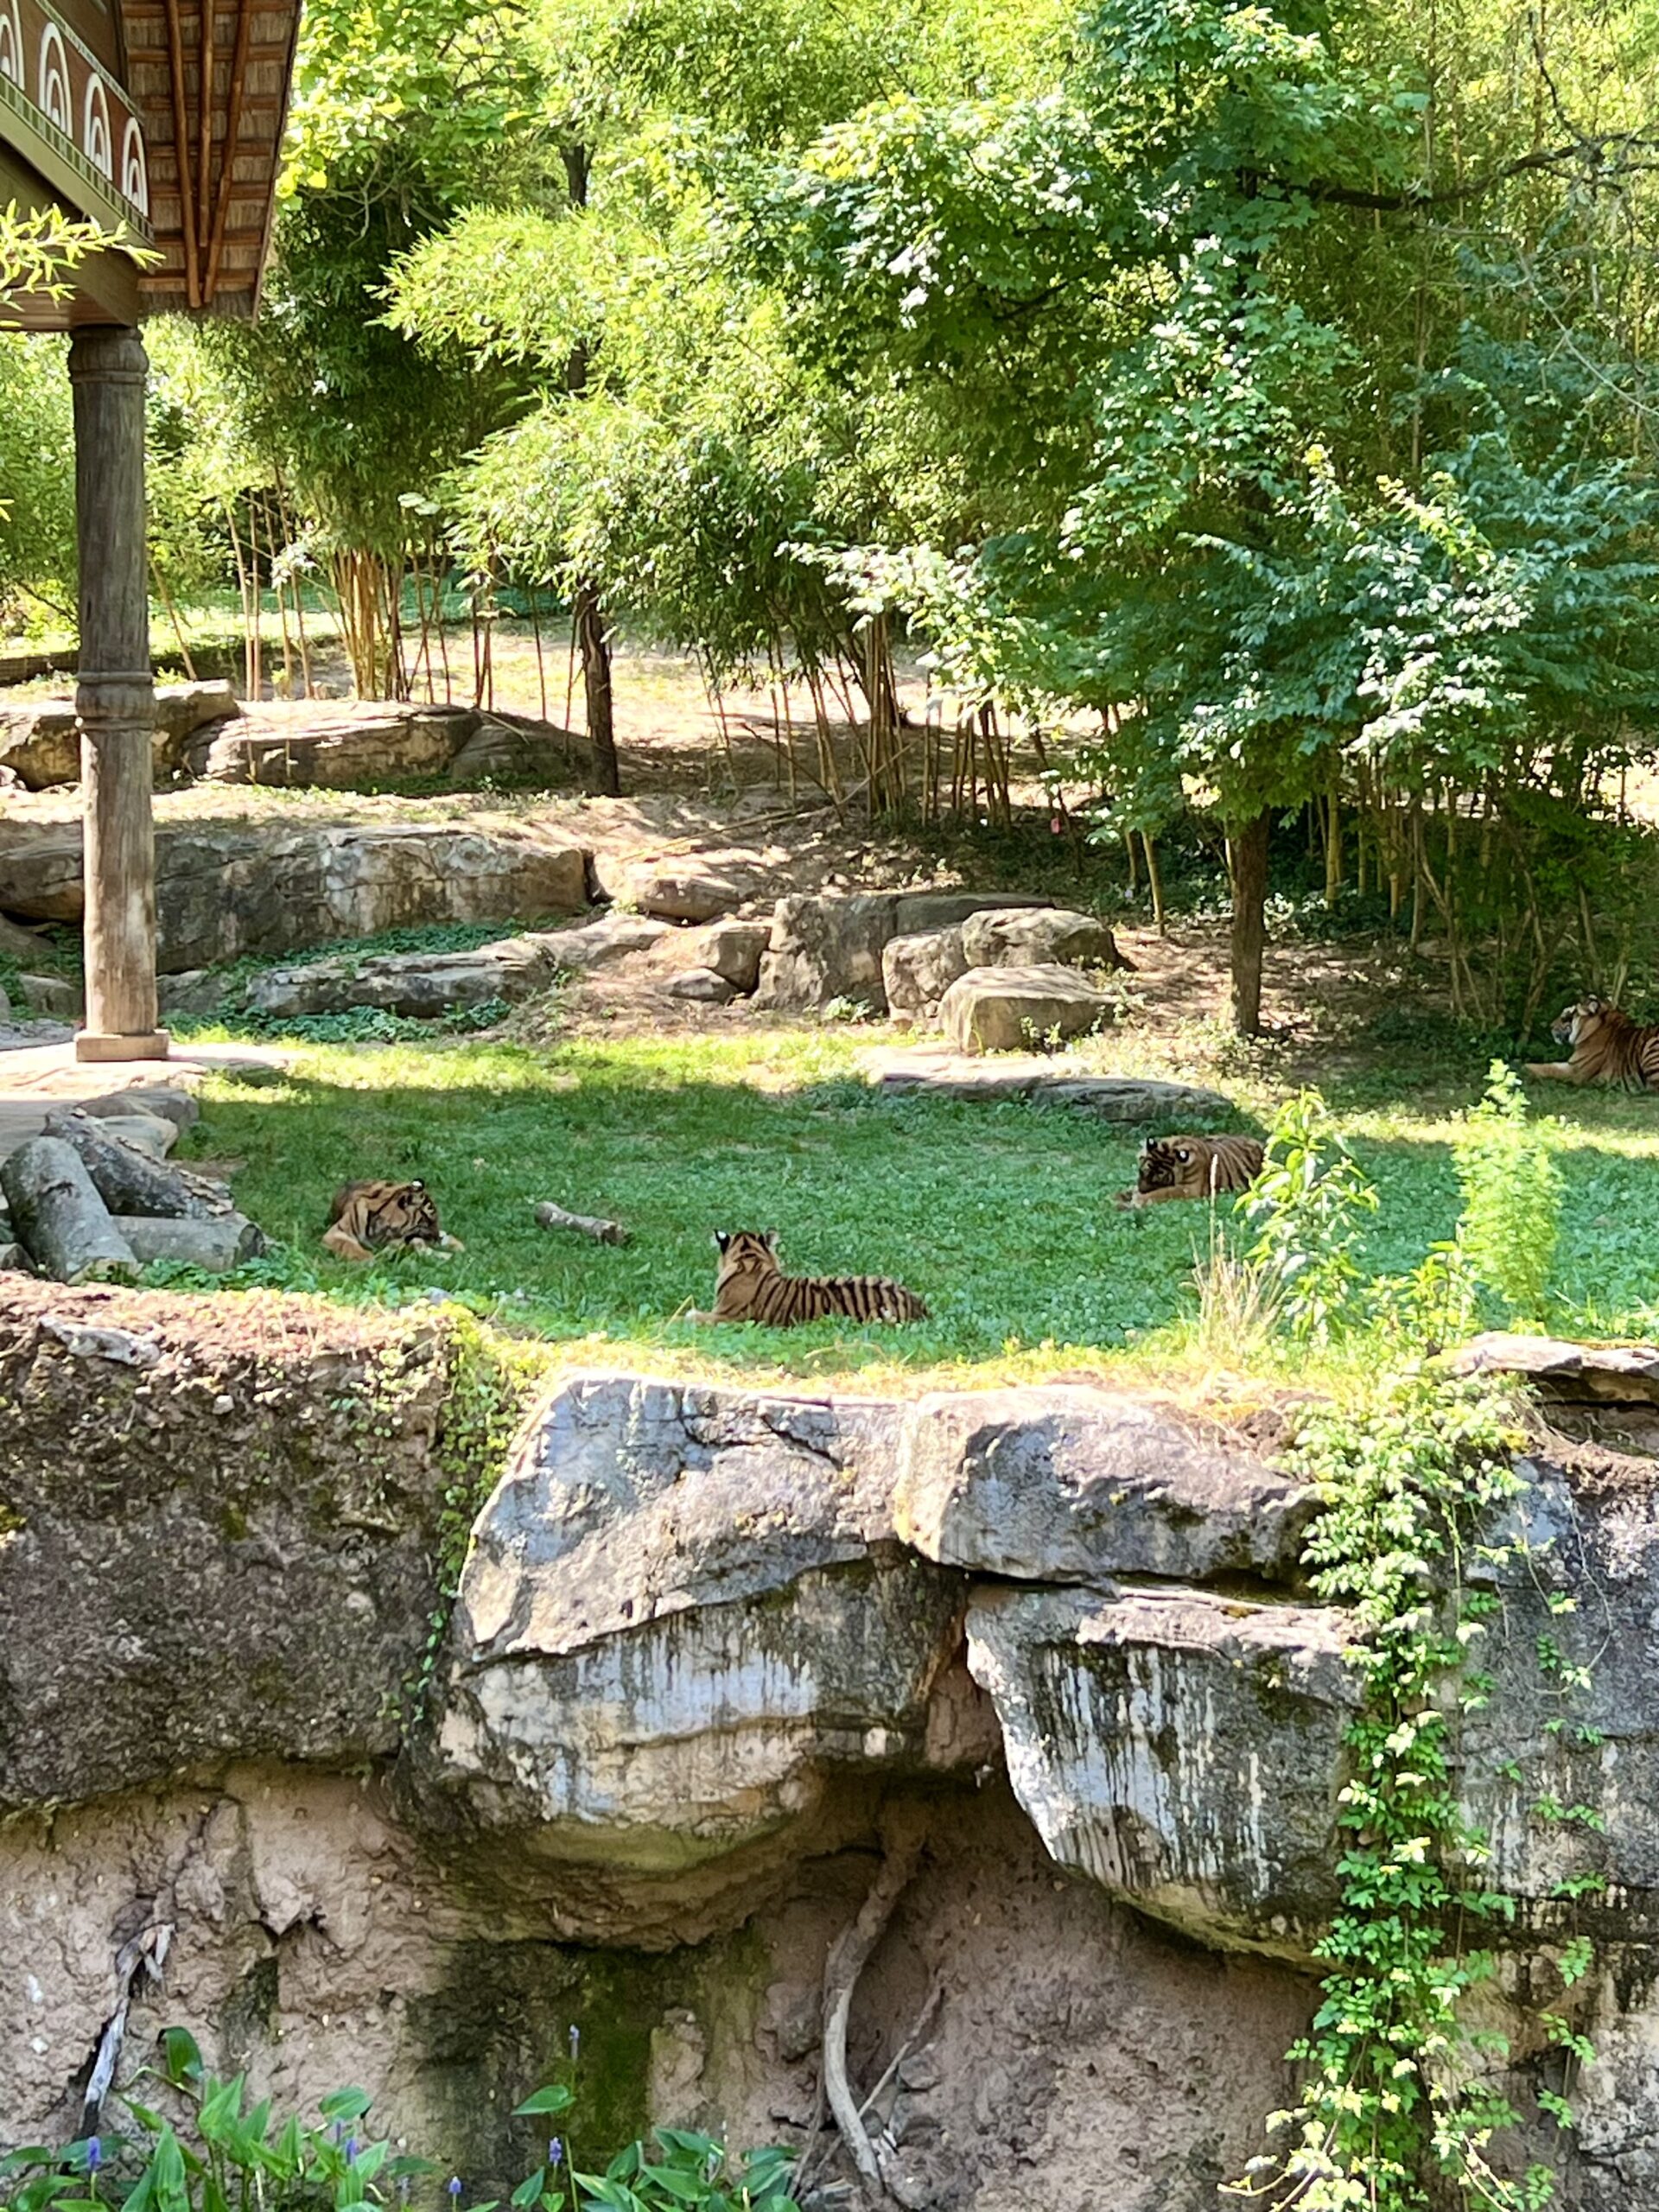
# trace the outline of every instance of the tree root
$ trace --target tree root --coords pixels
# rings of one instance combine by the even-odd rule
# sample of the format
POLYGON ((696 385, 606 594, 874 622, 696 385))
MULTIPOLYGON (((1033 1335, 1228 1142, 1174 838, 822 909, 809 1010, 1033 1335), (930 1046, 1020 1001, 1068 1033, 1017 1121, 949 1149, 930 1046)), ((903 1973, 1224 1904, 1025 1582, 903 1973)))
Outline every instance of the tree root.
POLYGON ((893 1808, 883 1822, 884 1860, 857 1916, 830 1948, 824 1971, 821 2084, 839 2133, 861 2178, 879 2195, 904 2205, 910 2201, 888 2152, 872 2141, 862 2115, 884 2082, 861 2107, 851 2088, 847 2071, 847 2034, 852 2001, 860 1975, 879 1943, 919 1861, 925 1844, 925 1824, 918 1808, 893 1808))

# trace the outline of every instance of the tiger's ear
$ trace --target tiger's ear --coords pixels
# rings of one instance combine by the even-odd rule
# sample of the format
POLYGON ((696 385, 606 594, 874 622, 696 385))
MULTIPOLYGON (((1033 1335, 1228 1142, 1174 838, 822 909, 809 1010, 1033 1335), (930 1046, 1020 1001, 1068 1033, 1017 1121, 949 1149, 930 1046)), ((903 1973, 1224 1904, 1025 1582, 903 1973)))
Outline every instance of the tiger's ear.
POLYGON ((722 1230, 715 1230, 713 1236, 713 1241, 722 1255, 727 1250, 731 1242, 731 1233, 722 1230))
POLYGON ((760 1232, 760 1241, 768 1251, 776 1254, 778 1248, 779 1232, 775 1230, 767 1230, 760 1232))
POLYGON ((407 1186, 411 1192, 424 1194, 426 1190, 426 1186, 421 1179, 413 1179, 407 1186))

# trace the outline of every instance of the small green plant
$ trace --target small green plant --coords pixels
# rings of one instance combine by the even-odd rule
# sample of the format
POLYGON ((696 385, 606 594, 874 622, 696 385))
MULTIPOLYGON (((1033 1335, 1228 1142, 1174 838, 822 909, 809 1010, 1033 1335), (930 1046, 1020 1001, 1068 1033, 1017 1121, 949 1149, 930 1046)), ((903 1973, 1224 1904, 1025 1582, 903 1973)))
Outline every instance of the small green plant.
POLYGON ((1453 1154, 1464 1203, 1459 1237, 1473 1276, 1501 1300, 1511 1320, 1536 1325, 1543 1313, 1559 1234, 1561 1179, 1555 1159, 1557 1124, 1529 1119, 1520 1080, 1503 1061, 1493 1061, 1483 1099, 1466 1116, 1453 1154))
POLYGON ((1355 1256, 1362 1215, 1377 1209, 1377 1195, 1338 1134, 1326 1103, 1317 1091, 1306 1089, 1281 1106, 1267 1138, 1263 1169, 1238 1205, 1258 1234, 1247 1259, 1261 1270, 1273 1301, 1292 1336, 1306 1344, 1326 1344, 1352 1317, 1360 1274, 1355 1256))
MULTIPOLYGON (((245 2075, 223 2082, 207 2071, 194 2037, 175 2027, 162 2037, 162 2065, 146 2071, 182 2117, 173 2120, 130 2094, 121 2096, 134 2127, 82 2137, 60 2150, 29 2145, 0 2160, 0 2207, 6 2212, 226 2212, 232 2204, 264 2212, 350 2212, 350 2208, 423 2202, 448 2212, 498 2212, 498 2200, 470 2202, 461 2179, 429 2158, 394 2154, 389 2139, 368 2139, 369 2096, 355 2087, 339 2089, 320 2101, 321 2126, 274 2116, 270 2100, 251 2101, 245 2075)), ((776 2146, 735 2157, 718 2138, 667 2127, 627 2145, 598 2174, 575 2171, 565 2136, 546 2133, 576 2102, 572 2088, 558 2082, 537 2091, 514 2109, 513 2119, 534 2121, 546 2155, 511 2195, 512 2212, 798 2212, 789 2187, 794 2153, 776 2146)))

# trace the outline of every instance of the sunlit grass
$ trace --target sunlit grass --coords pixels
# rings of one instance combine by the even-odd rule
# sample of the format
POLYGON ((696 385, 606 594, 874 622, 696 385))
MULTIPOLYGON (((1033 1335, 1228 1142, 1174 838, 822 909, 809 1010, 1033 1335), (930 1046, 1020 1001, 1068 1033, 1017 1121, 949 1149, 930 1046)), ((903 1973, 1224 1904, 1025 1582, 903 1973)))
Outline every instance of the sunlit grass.
MULTIPOLYGON (((1208 1208, 1172 1205, 1124 1214, 1110 1200, 1132 1179, 1141 1133, 1059 1109, 875 1096, 857 1072, 865 1033, 811 1029, 677 1038, 575 1039, 543 1051, 488 1041, 311 1048, 273 1089, 214 1083, 192 1150, 245 1159, 236 1196, 281 1247, 262 1278, 332 1298, 401 1303, 445 1292, 545 1342, 559 1364, 640 1366, 809 1385, 855 1376, 864 1388, 988 1384, 1084 1371, 1225 1394, 1288 1379, 1292 1365, 1198 1325, 1193 1267, 1212 1245, 1208 1208), (907 1329, 822 1325, 792 1332, 700 1327, 681 1318, 713 1291, 715 1229, 777 1228, 788 1266, 803 1272, 893 1274, 927 1296, 933 1318, 907 1329), (322 1252, 319 1240, 332 1190, 349 1179, 417 1176, 427 1180, 464 1253, 350 1268, 322 1252), (531 1211, 540 1198, 624 1221, 632 1241, 620 1249, 539 1230, 531 1211), (1258 1384, 1229 1382, 1248 1363, 1258 1384)), ((1535 1103, 1563 1111, 1565 1207, 1557 1281, 1559 1325, 1606 1334, 1642 1333, 1659 1306, 1659 1098, 1540 1093, 1535 1103)), ((1477 1096, 1479 1077, 1437 1067, 1395 1078, 1394 1101, 1338 1108, 1339 1122, 1381 1196, 1362 1257, 1374 1273, 1404 1273, 1457 1218, 1451 1100, 1477 1096)), ((1080 1058, 1168 1068, 1172 1058, 1223 1087, 1258 1125, 1284 1086, 1268 1071, 1219 1076, 1192 1040, 1095 1039, 1080 1058)), ((1236 1243, 1237 1227, 1224 1205, 1212 1234, 1236 1243)))

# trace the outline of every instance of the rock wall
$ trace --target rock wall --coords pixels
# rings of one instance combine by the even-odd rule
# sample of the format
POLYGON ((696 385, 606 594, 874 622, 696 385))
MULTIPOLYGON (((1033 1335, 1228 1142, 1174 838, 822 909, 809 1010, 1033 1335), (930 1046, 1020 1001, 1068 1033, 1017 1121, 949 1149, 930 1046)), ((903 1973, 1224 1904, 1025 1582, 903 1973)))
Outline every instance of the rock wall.
MULTIPOLYGON (((861 2091, 898 2066, 878 2102, 908 2202, 995 2212, 1196 2212, 1261 2144, 1262 2116, 1287 2100, 1285 2051, 1312 2005, 1311 1948, 1331 1907, 1344 1731, 1355 1703, 1342 1618, 1310 1602, 1297 1566, 1311 1502, 1272 1466, 1273 1420, 1228 1429, 1154 1403, 1067 1386, 896 1402, 768 1395, 608 1375, 568 1377, 536 1412, 480 1512, 443 1647, 425 1664, 452 1469, 443 1422, 457 1351, 441 1319, 346 1314, 293 1300, 192 1300, 18 1283, 0 1313, 0 2139, 70 2134, 127 1944, 169 1930, 165 1987, 137 1989, 123 2069, 137 2068, 172 2020, 286 2102, 353 2080, 375 2094, 377 2121, 495 2195, 534 2151, 509 2111, 582 2030, 577 2146, 613 2145, 652 2119, 719 2122, 746 2139, 804 2140, 814 2124, 823 1962, 871 1885, 884 1821, 906 1807, 927 1836, 921 1864, 855 1995, 849 2061, 861 2091)), ((1602 2055, 1573 2092, 1584 2120, 1563 2202, 1659 2208, 1659 2022, 1651 1943, 1659 1887, 1659 1522, 1642 1408, 1605 1398, 1525 1471, 1531 1556, 1502 1586, 1492 1703, 1460 1740, 1469 1797, 1493 1822, 1499 1873, 1524 1904, 1491 2006, 1557 1991, 1547 1961, 1577 1925, 1597 1935, 1599 1967, 1580 2012, 1602 2055), (1567 1742, 1535 1661, 1552 1590, 1579 1597, 1600 1647, 1582 1738, 1567 1742), (1541 1777, 1605 1821, 1590 1841, 1528 1816, 1541 1777), (1611 1882, 1605 1900, 1571 1907, 1554 1893, 1587 1849, 1611 1882)), ((1556 2062, 1522 2040, 1508 2084, 1527 2107, 1556 2062)))

